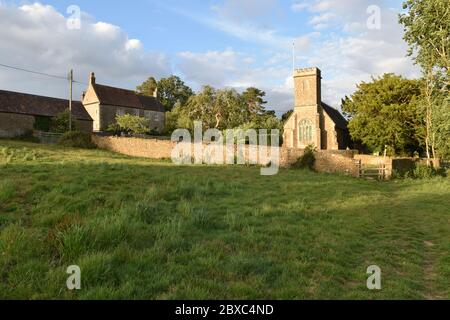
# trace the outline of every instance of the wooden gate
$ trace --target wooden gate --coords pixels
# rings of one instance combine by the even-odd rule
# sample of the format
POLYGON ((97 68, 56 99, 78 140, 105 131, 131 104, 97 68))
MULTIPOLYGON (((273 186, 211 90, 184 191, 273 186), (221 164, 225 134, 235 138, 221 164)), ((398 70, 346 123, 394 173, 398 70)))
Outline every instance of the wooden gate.
POLYGON ((363 165, 360 161, 359 166, 359 177, 362 178, 373 179, 384 180, 387 178, 387 174, 386 165, 382 164, 374 165, 363 165))

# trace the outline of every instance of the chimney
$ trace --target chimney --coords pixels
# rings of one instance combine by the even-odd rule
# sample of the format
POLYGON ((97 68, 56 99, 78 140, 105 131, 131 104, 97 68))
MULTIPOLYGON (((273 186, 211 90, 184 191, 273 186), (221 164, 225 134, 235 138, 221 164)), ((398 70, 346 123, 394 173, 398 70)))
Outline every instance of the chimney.
POLYGON ((95 73, 93 72, 91 72, 89 82, 89 84, 95 84, 96 79, 95 77, 95 73))
POLYGON ((153 97, 158 98, 158 89, 157 86, 153 92, 153 97))
POLYGON ((82 100, 80 101, 84 101, 85 95, 86 95, 86 91, 83 91, 82 94, 82 100))

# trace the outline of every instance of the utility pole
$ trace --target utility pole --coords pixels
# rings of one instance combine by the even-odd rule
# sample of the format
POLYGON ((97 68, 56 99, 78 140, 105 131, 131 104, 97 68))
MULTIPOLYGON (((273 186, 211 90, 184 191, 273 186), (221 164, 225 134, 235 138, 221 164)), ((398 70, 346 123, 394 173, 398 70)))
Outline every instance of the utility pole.
POLYGON ((69 77, 70 85, 70 92, 69 109, 69 130, 71 133, 72 129, 72 105, 73 87, 73 68, 72 70, 71 68, 69 77))

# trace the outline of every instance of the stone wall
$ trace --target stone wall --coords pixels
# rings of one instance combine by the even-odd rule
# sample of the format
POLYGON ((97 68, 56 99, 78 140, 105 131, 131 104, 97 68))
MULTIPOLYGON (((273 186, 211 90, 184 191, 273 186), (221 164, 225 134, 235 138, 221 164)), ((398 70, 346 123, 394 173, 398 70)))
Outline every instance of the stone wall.
POLYGON ((176 144, 176 143, 169 140, 155 139, 147 139, 109 136, 105 137, 97 135, 93 135, 92 140, 99 148, 131 156, 159 159, 171 158, 171 153, 176 144))
POLYGON ((34 116, 18 114, 8 113, 0 113, 0 137, 6 137, 11 138, 22 134, 29 130, 33 130, 34 124, 34 116))
MULTIPOLYGON (((164 159, 171 158, 172 151, 178 144, 169 140, 157 139, 149 139, 93 135, 93 141, 99 148, 136 157, 142 157, 156 159, 164 159)), ((355 151, 343 151, 321 150, 316 153, 316 170, 320 172, 336 173, 340 173, 353 176, 359 176, 359 167, 357 162, 353 158, 355 151)), ((257 154, 257 164, 268 165, 268 160, 272 152, 279 152, 280 160, 280 167, 289 167, 293 164, 304 154, 304 150, 292 148, 267 148, 267 158, 259 157, 259 148, 253 146, 245 145, 243 151, 247 163, 251 152, 257 154)), ((236 148, 234 153, 237 155, 236 148)), ((208 147, 205 143, 204 147, 208 147)))

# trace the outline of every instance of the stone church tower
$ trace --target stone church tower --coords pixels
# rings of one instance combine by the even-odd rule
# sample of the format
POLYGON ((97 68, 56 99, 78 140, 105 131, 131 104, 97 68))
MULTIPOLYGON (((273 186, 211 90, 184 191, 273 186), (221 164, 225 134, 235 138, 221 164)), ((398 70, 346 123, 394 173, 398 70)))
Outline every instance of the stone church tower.
POLYGON ((339 111, 329 106, 322 102, 321 91, 321 71, 317 68, 295 69, 294 76, 295 100, 294 112, 285 124, 284 131, 284 146, 291 148, 299 148, 303 149, 309 145, 314 145, 317 149, 328 150, 334 150, 345 149, 350 146, 350 141, 348 132, 346 119, 341 115, 339 111))

